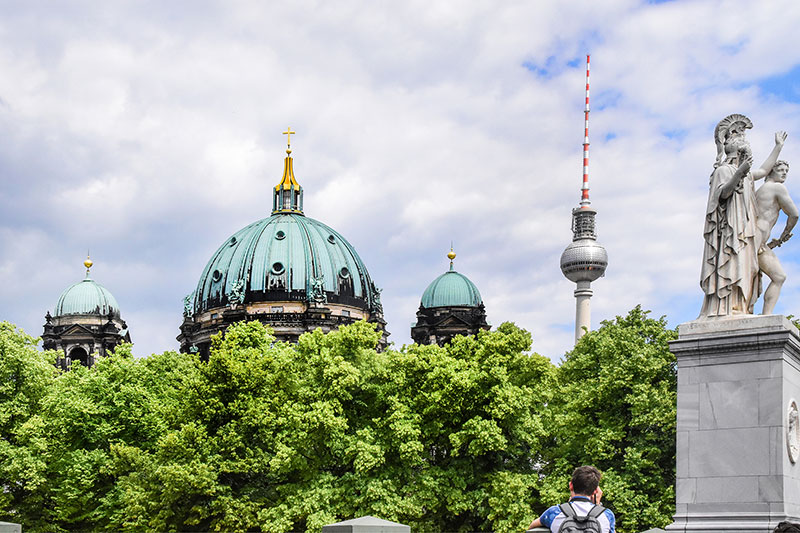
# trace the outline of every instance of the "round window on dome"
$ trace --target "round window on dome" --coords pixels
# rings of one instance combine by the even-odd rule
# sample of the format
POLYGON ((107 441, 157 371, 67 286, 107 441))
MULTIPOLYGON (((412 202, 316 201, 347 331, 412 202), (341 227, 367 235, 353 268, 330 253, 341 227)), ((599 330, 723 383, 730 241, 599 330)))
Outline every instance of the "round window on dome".
POLYGON ((214 270, 213 274, 212 275, 212 280, 215 282, 217 282, 221 280, 222 278, 222 273, 218 270, 214 270))
POLYGON ((278 240, 283 240, 285 237, 286 236, 284 232, 279 230, 279 231, 276 232, 275 237, 278 240))
POLYGON ((327 239, 329 243, 334 244, 336 243, 336 240, 334 236, 333 235, 329 235, 328 239, 327 239))
POLYGON ((232 236, 229 242, 229 246, 233 246, 237 244, 238 241, 237 240, 235 236, 232 236))
POLYGON ((350 273, 348 269, 345 267, 343 267, 340 271, 340 275, 342 278, 346 278, 349 277, 350 273))
POLYGON ((275 262, 272 266, 272 273, 276 275, 279 275, 283 273, 285 269, 283 264, 279 262, 275 262))

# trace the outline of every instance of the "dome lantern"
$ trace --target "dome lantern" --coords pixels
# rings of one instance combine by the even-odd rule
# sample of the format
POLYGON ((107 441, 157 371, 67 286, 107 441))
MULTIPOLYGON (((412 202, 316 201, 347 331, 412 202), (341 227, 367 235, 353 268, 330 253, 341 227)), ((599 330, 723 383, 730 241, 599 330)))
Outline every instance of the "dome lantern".
POLYGON ((280 182, 274 187, 273 198, 273 207, 272 214, 281 213, 293 213, 303 215, 303 190, 295 178, 293 170, 293 160, 291 156, 290 141, 290 135, 296 133, 287 127, 287 131, 282 133, 287 134, 287 147, 283 175, 280 182))

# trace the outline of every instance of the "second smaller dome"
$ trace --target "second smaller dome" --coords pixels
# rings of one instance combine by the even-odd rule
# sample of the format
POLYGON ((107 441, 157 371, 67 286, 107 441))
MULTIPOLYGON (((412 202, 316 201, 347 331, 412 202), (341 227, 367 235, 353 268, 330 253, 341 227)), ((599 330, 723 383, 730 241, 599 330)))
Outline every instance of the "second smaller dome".
POLYGON ((65 290, 59 298, 54 311, 54 317, 70 315, 90 315, 107 316, 111 313, 116 317, 120 316, 119 306, 113 295, 101 285, 90 278, 88 276, 83 280, 72 285, 65 290))
POLYGON ((451 269, 438 277, 427 287, 422 296, 421 303, 422 307, 426 308, 443 307, 456 307, 460 306, 471 307, 476 307, 482 304, 482 298, 476 286, 464 275, 451 269))

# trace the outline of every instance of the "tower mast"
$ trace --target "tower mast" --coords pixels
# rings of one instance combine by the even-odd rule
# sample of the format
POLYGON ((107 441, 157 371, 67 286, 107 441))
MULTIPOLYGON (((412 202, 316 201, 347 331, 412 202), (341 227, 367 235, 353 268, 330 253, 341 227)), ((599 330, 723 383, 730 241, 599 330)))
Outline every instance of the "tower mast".
POLYGON ((591 326, 591 317, 590 300, 592 295, 591 282, 604 275, 608 262, 606 250, 597 241, 595 222, 596 211, 591 207, 589 197, 588 172, 589 150, 589 88, 590 56, 587 55, 586 64, 585 107, 584 111, 583 176, 580 205, 572 210, 572 221, 573 241, 564 251, 561 256, 560 265, 563 275, 577 284, 574 293, 576 299, 575 340, 576 344, 583 335, 591 326))

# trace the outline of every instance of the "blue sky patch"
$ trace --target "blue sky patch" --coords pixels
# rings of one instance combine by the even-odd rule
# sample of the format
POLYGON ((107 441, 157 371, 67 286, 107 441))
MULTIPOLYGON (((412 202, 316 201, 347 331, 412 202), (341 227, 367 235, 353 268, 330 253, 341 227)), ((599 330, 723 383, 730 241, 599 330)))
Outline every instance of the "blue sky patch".
POLYGON ((689 132, 685 129, 674 129, 672 130, 666 130, 662 132, 665 137, 669 139, 679 141, 685 139, 689 132))
POLYGON ((591 95, 591 110, 602 110, 611 107, 616 107, 622 98, 622 94, 621 91, 615 90, 602 90, 598 91, 593 91, 591 95))
POLYGON ((547 59, 543 65, 532 61, 526 61, 522 63, 523 67, 532 72, 538 76, 546 78, 552 78, 558 66, 556 63, 556 57, 551 55, 547 59))
POLYGON ((793 102, 800 102, 800 65, 798 65, 786 73, 766 78, 756 83, 763 93, 776 96, 781 99, 793 102))

